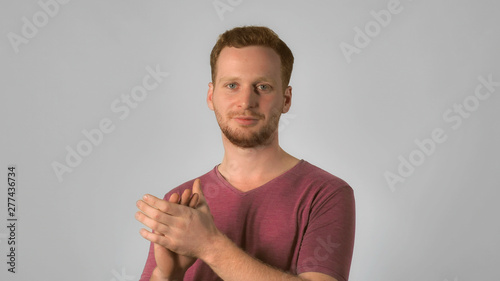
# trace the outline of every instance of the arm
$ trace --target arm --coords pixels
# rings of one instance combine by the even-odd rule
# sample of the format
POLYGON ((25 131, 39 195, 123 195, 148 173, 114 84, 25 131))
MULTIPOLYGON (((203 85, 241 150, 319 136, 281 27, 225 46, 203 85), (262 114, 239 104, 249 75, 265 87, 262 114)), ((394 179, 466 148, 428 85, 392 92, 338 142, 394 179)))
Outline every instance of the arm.
POLYGON ((216 227, 209 209, 200 187, 200 183, 197 179, 193 185, 193 192, 199 194, 200 201, 196 209, 188 208, 167 202, 150 195, 146 195, 143 200, 138 202, 138 207, 143 212, 138 215, 138 220, 153 230, 153 232, 142 229, 141 234, 145 239, 170 250, 180 255, 199 258, 209 265, 219 277, 225 280, 282 280, 337 281, 336 279, 324 274, 313 272, 302 273, 298 276, 291 275, 271 267, 252 257, 238 247, 222 233, 216 227))
POLYGON ((209 254, 200 258, 211 267, 218 276, 227 281, 260 280, 267 280, 271 281, 276 280, 303 281, 337 281, 337 279, 321 273, 313 272, 309 272, 303 273, 298 276, 289 274, 268 265, 252 257, 234 244, 231 240, 224 236, 219 236, 212 245, 212 250, 208 251, 209 254))

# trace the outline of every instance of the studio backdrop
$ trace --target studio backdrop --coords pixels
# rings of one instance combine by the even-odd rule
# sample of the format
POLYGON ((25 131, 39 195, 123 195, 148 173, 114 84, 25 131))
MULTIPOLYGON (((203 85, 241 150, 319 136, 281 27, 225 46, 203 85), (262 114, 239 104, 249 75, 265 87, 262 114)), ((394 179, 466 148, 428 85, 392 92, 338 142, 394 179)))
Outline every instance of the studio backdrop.
POLYGON ((41 0, 1 1, 0 6, 0 262, 0 279, 8 281, 34 280, 109 281, 139 280, 150 244, 138 234, 142 225, 135 220, 136 202, 146 192, 160 197, 173 188, 210 170, 223 159, 220 131, 212 111, 205 104, 210 75, 209 54, 219 34, 235 26, 260 25, 271 27, 288 45, 296 58, 290 84, 293 88, 292 109, 281 117, 279 128, 281 146, 292 155, 316 165, 347 181, 354 189, 357 210, 356 237, 350 280, 429 281, 497 281, 500 261, 499 187, 500 153, 500 32, 499 1, 488 0, 431 0, 321 1, 206 0, 186 1, 160 0, 123 1, 41 0))

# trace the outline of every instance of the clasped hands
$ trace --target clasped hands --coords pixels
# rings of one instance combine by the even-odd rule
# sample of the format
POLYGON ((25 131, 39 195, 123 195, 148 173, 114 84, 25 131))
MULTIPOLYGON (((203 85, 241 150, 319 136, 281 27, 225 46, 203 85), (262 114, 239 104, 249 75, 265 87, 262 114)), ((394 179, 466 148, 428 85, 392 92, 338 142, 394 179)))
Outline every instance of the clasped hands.
POLYGON ((183 275, 185 271, 196 261, 196 258, 204 259, 204 257, 210 254, 212 241, 221 234, 215 225, 205 198, 201 189, 200 179, 196 179, 193 184, 192 192, 189 188, 180 196, 176 193, 172 194, 168 200, 163 200, 149 194, 144 196, 142 200, 137 201, 137 206, 139 209, 135 216, 137 220, 152 230, 140 229, 141 236, 154 243, 155 257, 157 268, 163 276, 183 275))

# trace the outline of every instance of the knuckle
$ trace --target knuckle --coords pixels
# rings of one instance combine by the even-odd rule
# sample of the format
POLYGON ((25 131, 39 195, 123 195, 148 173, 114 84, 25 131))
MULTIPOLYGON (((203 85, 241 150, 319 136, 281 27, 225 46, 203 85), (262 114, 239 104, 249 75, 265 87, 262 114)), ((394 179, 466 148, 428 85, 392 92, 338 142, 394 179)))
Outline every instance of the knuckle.
POLYGON ((156 210, 152 215, 152 217, 154 220, 158 220, 162 217, 162 213, 160 211, 156 210))
POLYGON ((158 209, 163 212, 166 213, 168 213, 170 209, 168 202, 167 204, 162 204, 162 206, 159 206, 158 209))
POLYGON ((150 224, 150 228, 152 229, 156 229, 154 230, 158 229, 159 225, 159 223, 155 221, 152 221, 150 224))

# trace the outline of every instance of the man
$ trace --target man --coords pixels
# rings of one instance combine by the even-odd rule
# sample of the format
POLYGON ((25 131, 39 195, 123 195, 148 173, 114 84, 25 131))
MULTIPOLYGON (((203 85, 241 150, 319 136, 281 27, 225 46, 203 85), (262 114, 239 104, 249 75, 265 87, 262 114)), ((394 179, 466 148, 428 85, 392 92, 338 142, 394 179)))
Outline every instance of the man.
POLYGON ((354 240, 354 200, 352 188, 342 180, 314 166, 287 153, 279 146, 277 129, 280 115, 287 112, 291 106, 292 88, 288 85, 293 67, 293 55, 285 43, 271 30, 265 27, 237 27, 222 34, 211 52, 212 81, 209 85, 207 100, 208 107, 213 110, 222 132, 222 139, 225 153, 222 162, 211 171, 197 179, 185 183, 166 194, 163 200, 147 194, 138 203, 137 219, 153 231, 141 230, 141 235, 152 243, 141 280, 279 280, 344 281, 348 280, 354 240))

